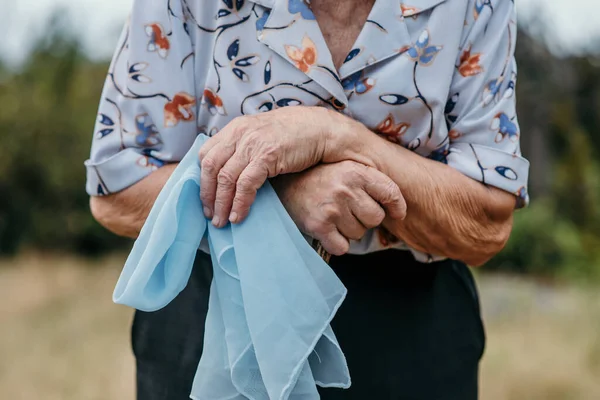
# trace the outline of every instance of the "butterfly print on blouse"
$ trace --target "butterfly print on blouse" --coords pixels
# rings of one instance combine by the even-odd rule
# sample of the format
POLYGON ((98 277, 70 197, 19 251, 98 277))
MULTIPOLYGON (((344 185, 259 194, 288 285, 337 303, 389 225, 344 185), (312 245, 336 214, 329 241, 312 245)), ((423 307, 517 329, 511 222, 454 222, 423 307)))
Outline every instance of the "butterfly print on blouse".
POLYGON ((194 111, 193 109, 196 103, 195 97, 185 92, 182 92, 175 95, 171 101, 167 102, 164 108, 164 123, 166 127, 172 127, 177 125, 181 121, 190 121, 194 120, 194 111))
POLYGON ((477 75, 483 72, 483 68, 480 63, 481 53, 471 53, 471 46, 470 46, 462 52, 457 68, 461 76, 465 77, 469 77, 477 75))
POLYGON ((160 24, 156 23, 152 23, 145 26, 146 35, 150 37, 147 47, 148 52, 155 52, 162 58, 166 58, 170 49, 170 43, 169 39, 165 33, 163 28, 160 24))

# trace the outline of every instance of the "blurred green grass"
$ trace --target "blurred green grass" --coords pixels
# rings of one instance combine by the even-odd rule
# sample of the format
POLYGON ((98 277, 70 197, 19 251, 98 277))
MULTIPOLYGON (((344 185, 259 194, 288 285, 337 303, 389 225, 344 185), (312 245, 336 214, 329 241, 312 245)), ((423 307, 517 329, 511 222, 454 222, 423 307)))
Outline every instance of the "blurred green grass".
MULTIPOLYGON (((113 399, 132 400, 134 396, 134 374, 133 359, 129 347, 129 326, 132 313, 130 309, 112 304, 112 290, 124 260, 124 256, 113 256, 92 261, 69 257, 38 255, 0 261, 0 290, 5 300, 0 306, 0 399, 23 400, 100 400, 113 399)), ((481 379, 481 400, 527 400, 600 399, 600 339, 597 334, 600 329, 600 292, 572 285, 551 285, 520 277, 479 273, 478 278, 488 338, 481 379)))

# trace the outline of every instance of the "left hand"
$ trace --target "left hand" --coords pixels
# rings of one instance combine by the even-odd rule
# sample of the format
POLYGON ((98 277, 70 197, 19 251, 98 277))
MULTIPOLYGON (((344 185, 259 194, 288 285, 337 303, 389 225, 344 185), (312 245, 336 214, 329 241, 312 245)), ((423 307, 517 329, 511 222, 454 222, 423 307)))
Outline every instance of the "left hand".
POLYGON ((353 161, 344 161, 336 163, 321 164, 300 173, 282 175, 270 180, 287 212, 300 230, 318 240, 327 252, 333 255, 341 255, 348 252, 350 245, 349 240, 360 240, 368 230, 380 226, 385 217, 403 220, 406 215, 406 203, 398 185, 387 176, 376 169, 353 161))
POLYGON ((327 139, 330 115, 330 111, 320 107, 287 107, 256 115, 245 116, 234 119, 215 136, 206 141, 199 153, 201 164, 201 198, 206 216, 212 219, 213 225, 220 227, 226 225, 228 220, 234 223, 241 222, 247 215, 258 190, 268 178, 282 174, 299 172, 318 164, 323 160, 327 139))

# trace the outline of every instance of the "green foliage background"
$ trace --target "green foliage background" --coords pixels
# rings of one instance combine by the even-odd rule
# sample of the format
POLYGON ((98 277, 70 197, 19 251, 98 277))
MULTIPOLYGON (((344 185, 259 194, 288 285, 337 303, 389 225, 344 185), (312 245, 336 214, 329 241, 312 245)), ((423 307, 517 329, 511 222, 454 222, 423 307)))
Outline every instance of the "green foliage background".
POLYGON ((57 26, 53 26, 48 36, 38 42, 31 55, 17 73, 0 67, 0 216, 0 254, 11 254, 32 248, 94 254, 125 245, 124 240, 113 237, 96 224, 90 215, 85 185, 85 171, 82 163, 88 156, 101 91, 108 67, 107 62, 95 63, 86 58, 75 38, 57 26))
MULTIPOLYGON (((85 172, 82 163, 88 156, 100 93, 108 66, 107 62, 94 62, 87 58, 76 38, 60 28, 51 26, 44 39, 39 41, 25 64, 16 71, 0 66, 0 255, 10 255, 31 249, 48 249, 91 255, 126 247, 130 243, 105 232, 90 216, 85 188, 85 172)), ((523 152, 531 162, 530 185, 532 201, 529 208, 517 213, 513 235, 505 250, 488 265, 487 269, 500 270, 582 280, 599 279, 600 273, 600 135, 597 131, 600 126, 600 58, 591 56, 556 58, 537 40, 521 32, 517 55, 519 73, 518 94, 523 152)))

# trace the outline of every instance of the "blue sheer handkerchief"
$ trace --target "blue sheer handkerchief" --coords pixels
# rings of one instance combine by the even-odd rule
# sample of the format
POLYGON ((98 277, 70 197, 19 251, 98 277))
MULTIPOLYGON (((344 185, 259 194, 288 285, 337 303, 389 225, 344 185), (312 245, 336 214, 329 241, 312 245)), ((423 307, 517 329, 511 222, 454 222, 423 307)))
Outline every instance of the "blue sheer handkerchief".
POLYGON ((209 308, 205 325, 204 348, 198 367, 190 397, 195 400, 272 399, 310 400, 320 398, 315 386, 349 388, 350 378, 344 355, 329 324, 346 295, 346 289, 331 269, 311 247, 294 224, 268 182, 259 190, 250 215, 243 223, 218 229, 212 226, 203 215, 199 194, 200 170, 196 155, 207 137, 200 135, 162 190, 127 260, 113 295, 114 301, 144 311, 155 311, 165 306, 177 296, 187 284, 198 248, 204 237, 209 241, 214 276, 210 291, 209 308))

